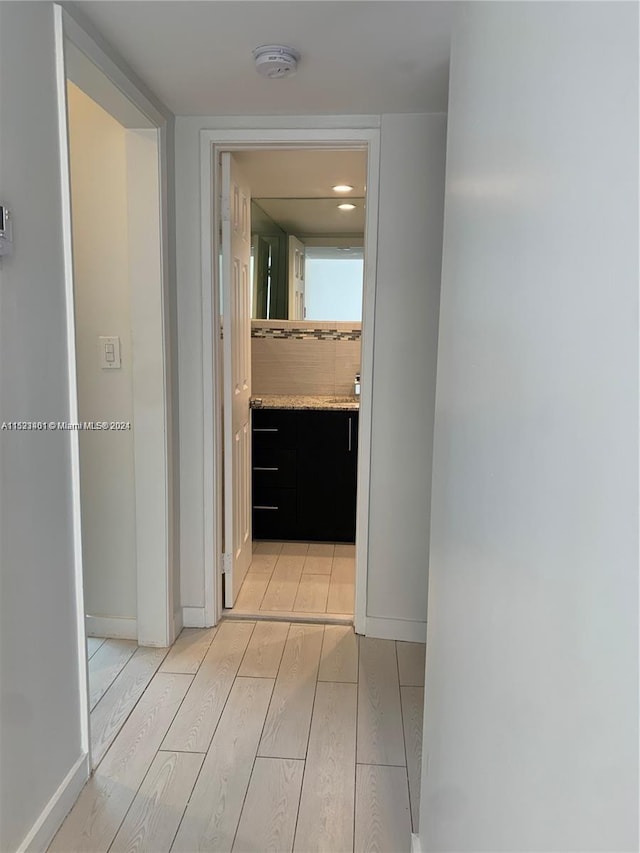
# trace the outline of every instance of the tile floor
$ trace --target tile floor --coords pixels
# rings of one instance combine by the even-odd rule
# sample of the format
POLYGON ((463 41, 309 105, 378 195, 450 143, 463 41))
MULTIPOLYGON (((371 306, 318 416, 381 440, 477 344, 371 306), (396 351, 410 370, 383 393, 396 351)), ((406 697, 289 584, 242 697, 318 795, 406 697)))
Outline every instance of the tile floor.
POLYGON ((263 614, 278 618, 284 618, 300 615, 321 615, 325 617, 352 617, 354 609, 355 567, 355 546, 348 544, 306 543, 284 542, 254 542, 252 562, 237 597, 233 612, 256 615, 263 614))
MULTIPOLYGON (((209 851, 285 851, 338 853, 344 851, 401 853, 410 849, 410 834, 418 818, 424 666, 424 645, 357 637, 350 626, 224 620, 214 629, 185 629, 170 650, 141 649, 125 641, 90 641, 90 680, 93 699, 92 724, 102 705, 111 743, 103 751, 95 771, 49 848, 50 853, 77 853, 81 851, 145 851, 149 853, 209 851)), ((91 740, 107 741, 95 731, 91 740)))

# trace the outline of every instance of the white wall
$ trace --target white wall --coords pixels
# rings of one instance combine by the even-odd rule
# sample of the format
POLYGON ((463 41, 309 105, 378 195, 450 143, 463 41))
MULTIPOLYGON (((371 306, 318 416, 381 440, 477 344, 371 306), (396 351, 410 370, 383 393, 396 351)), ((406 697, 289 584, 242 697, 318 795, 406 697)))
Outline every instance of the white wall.
POLYGON ((462 10, 453 42, 433 479, 424 750, 420 831, 423 851, 629 851, 638 849, 638 8, 636 4, 596 3, 467 4, 462 10))
MULTIPOLYGON (((136 636, 141 645, 164 646, 171 642, 182 623, 179 595, 178 423, 173 150, 173 117, 75 8, 72 16, 65 10, 65 66, 68 77, 104 111, 89 115, 84 132, 92 155, 85 158, 79 186, 82 205, 91 216, 77 216, 75 224, 81 238, 89 230, 95 245, 84 246, 89 285, 105 285, 95 298, 109 300, 107 313, 129 328, 124 374, 120 380, 110 379, 109 388, 128 388, 133 430, 128 436, 127 457, 112 454, 111 465, 100 478, 103 487, 92 506, 100 527, 104 568, 100 575, 113 597, 124 591, 121 576, 129 561, 137 563, 127 575, 130 611, 132 607, 131 586, 136 597, 135 613, 122 620, 92 616, 87 629, 98 635, 136 636), (112 530, 122 528, 119 503, 122 485, 131 524, 135 520, 135 537, 117 545, 127 548, 127 561, 119 561, 120 575, 112 570, 112 530), (109 165, 111 181, 102 193, 102 159, 109 165), (101 257, 113 239, 116 250, 113 256, 101 257), (93 276, 92 264, 97 257, 101 261, 93 276), (99 231, 91 227, 97 221, 105 226, 99 231)), ((95 375, 86 367, 90 380, 95 375)))
POLYGON ((386 115, 382 119, 377 281, 374 356, 368 592, 367 597, 367 633, 379 633, 401 639, 425 640, 429 538, 428 518, 430 509, 431 473, 442 241, 446 129, 446 115, 386 115), (377 625, 377 619, 397 620, 397 624, 377 625))
MULTIPOLYGON (((424 639, 427 586, 428 533, 423 518, 428 517, 438 304, 441 254, 445 132, 445 115, 397 115, 377 117, 340 117, 342 127, 381 126, 381 182, 376 335, 374 354, 372 485, 369 608, 368 632, 424 639), (393 620, 384 625, 375 619, 393 620)), ((314 119, 278 117, 256 118, 177 117, 176 122, 176 202, 180 395, 181 597, 183 606, 204 607, 202 365, 202 301, 200 223, 200 130, 215 127, 314 127, 314 119)))
MULTIPOLYGON (((72 515, 70 436, 68 432, 0 432, 0 690, 0 850, 16 850, 70 772, 78 767, 81 781, 87 769, 82 758, 79 669, 72 515)), ((14 218, 14 256, 0 260, 0 421, 70 420, 70 409, 66 333, 66 312, 61 219, 62 210, 52 3, 0 3, 0 197, 12 210, 14 218)))
POLYGON ((204 608, 204 489, 203 458, 202 293, 201 286, 199 129, 207 124, 206 120, 175 117, 175 165, 177 306, 178 328, 177 335, 180 431, 179 435, 180 525, 180 600, 183 607, 204 608))
POLYGON ((134 425, 136 549, 137 565, 137 627, 139 644, 165 645, 174 639, 166 619, 167 596, 172 617, 179 594, 175 596, 176 579, 166 578, 172 567, 179 583, 178 563, 172 561, 172 532, 167 527, 167 512, 172 485, 169 437, 159 426, 165 417, 165 383, 167 379, 163 366, 163 314, 160 194, 158 159, 158 132, 154 129, 127 129, 126 134, 127 212, 132 348, 132 399, 134 425))
MULTIPOLYGON (((122 421, 134 423, 133 368, 129 242, 127 129, 72 83, 68 83, 68 103, 73 229, 74 277, 79 417, 87 421, 122 421), (108 335, 120 336, 122 368, 108 371, 100 367, 98 337, 108 335)), ((134 430, 124 431, 84 431, 80 433, 83 561, 86 614, 96 617, 136 619, 136 500, 134 476, 134 430)))

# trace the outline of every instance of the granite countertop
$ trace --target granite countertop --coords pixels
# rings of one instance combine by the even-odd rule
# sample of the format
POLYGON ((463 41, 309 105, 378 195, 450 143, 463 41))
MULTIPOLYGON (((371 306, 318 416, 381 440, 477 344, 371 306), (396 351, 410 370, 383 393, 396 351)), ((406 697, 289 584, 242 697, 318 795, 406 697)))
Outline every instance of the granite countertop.
POLYGON ((359 397, 351 396, 327 396, 305 395, 256 395, 251 397, 250 408, 274 409, 358 411, 359 407, 359 397))

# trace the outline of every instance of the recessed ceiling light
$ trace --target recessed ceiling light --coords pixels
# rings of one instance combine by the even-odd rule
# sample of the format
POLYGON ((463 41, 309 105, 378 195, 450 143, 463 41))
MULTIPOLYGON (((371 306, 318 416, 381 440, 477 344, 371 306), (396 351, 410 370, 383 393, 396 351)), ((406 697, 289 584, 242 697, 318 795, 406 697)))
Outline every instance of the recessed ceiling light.
POLYGON ((344 193, 351 192, 354 188, 355 187, 349 185, 343 184, 345 185, 337 185, 333 187, 333 190, 338 193, 344 193))
POLYGON ((355 209, 355 205, 351 203, 343 203, 338 205, 338 209, 348 211, 355 209))

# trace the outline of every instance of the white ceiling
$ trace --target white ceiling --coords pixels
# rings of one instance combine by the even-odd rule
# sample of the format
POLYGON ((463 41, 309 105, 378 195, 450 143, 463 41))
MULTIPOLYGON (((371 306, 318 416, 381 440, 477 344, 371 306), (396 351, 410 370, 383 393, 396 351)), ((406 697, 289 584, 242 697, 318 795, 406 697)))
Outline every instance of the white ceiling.
POLYGON ((76 5, 141 78, 175 115, 336 114, 365 114, 446 111, 451 30, 455 3, 430 0, 284 0, 179 0, 80 0, 76 5), (251 52, 258 44, 284 43, 301 51, 298 74, 285 80, 265 80, 256 73, 251 52))
POLYGON ((346 184, 353 186, 352 196, 362 196, 365 192, 367 158, 364 150, 290 150, 238 151, 233 154, 251 190, 252 198, 322 198, 338 196, 331 188, 337 184, 346 184))
POLYGON ((347 236, 362 237, 365 226, 365 206, 363 198, 351 199, 356 206, 354 210, 346 211, 338 209, 339 199, 275 199, 256 198, 256 203, 285 231, 296 236, 347 236))
POLYGON ((287 232, 297 235, 361 235, 364 230, 364 198, 366 187, 367 156, 364 150, 255 150, 234 152, 234 157, 251 192, 251 196, 270 217, 287 232), (334 193, 332 187, 339 184, 352 185, 353 192, 345 194, 334 193), (336 205, 351 200, 357 205, 355 211, 340 211, 336 205))

